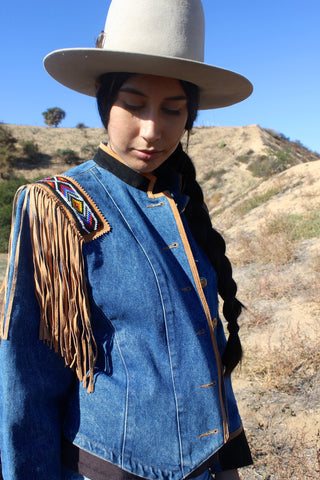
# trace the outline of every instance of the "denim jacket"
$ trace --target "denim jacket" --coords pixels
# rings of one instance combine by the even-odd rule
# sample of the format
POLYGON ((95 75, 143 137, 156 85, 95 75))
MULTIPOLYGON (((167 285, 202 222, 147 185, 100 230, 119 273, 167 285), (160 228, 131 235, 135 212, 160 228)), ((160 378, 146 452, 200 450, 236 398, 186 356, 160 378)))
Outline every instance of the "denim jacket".
POLYGON ((39 480, 57 480, 62 478, 60 457, 61 433, 74 445, 130 472, 147 479, 178 480, 186 477, 243 429, 229 378, 223 379, 220 357, 226 342, 221 322, 218 315, 217 280, 211 264, 191 235, 183 213, 189 198, 180 193, 180 176, 175 174, 165 179, 165 188, 155 174, 141 175, 107 154, 102 145, 95 159, 74 168, 66 174, 71 183, 82 186, 83 199, 91 204, 103 220, 102 234, 85 242, 82 248, 87 293, 90 305, 90 320, 98 354, 94 372, 94 391, 89 394, 60 355, 39 340, 39 303, 35 294, 34 268, 28 214, 21 215, 26 193, 22 190, 17 202, 11 249, 11 261, 7 278, 6 310, 10 312, 7 339, 2 340, 0 351, 0 418, 1 422, 0 443, 5 480, 20 480, 28 478, 39 480))

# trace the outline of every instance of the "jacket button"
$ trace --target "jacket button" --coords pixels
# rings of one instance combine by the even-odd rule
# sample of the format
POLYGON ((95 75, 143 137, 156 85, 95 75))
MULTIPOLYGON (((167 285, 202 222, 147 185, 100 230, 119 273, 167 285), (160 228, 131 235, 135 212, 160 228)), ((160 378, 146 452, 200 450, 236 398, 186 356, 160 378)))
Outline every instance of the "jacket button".
POLYGON ((206 330, 204 329, 199 330, 196 334, 197 335, 202 335, 206 333, 206 330))
POLYGON ((204 277, 200 277, 200 281, 202 288, 206 287, 207 285, 207 279, 204 277))
POLYGON ((209 431, 199 436, 199 438, 207 437, 208 436, 213 435, 217 435, 219 433, 219 429, 216 429, 209 431))
POLYGON ((213 319, 212 320, 212 324, 214 328, 217 326, 217 319, 215 318, 213 319))

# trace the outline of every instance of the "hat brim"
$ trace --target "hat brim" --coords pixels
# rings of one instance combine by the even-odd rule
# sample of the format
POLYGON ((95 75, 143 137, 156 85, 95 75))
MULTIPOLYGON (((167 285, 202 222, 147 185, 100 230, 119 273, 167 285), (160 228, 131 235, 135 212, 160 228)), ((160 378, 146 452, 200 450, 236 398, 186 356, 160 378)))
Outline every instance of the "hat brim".
POLYGON ((128 52, 115 51, 93 48, 88 49, 78 48, 72 48, 53 51, 44 58, 44 67, 51 76, 60 83, 69 88, 84 94, 96 97, 96 83, 102 74, 110 72, 123 72, 148 74, 179 79, 195 83, 200 89, 200 98, 199 109, 211 109, 229 106, 242 101, 252 93, 253 88, 251 83, 243 76, 234 72, 203 63, 180 58, 157 56, 128 52))

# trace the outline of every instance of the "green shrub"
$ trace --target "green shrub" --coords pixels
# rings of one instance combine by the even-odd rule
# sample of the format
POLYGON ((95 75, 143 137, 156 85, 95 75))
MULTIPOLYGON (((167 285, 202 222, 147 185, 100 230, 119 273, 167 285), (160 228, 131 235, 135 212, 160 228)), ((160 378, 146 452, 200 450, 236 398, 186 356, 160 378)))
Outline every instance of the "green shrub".
POLYGON ((279 140, 285 140, 290 141, 290 138, 282 133, 278 132, 277 131, 273 129, 267 129, 269 128, 263 130, 265 130, 266 131, 276 139, 279 140))
POLYGON ((267 178, 275 174, 283 171, 293 165, 293 159, 291 155, 291 149, 286 148, 275 151, 268 149, 267 151, 267 155, 262 155, 258 156, 255 160, 248 165, 248 170, 251 171, 254 176, 259 177, 267 178))
POLYGON ((265 155, 259 155, 254 161, 249 164, 247 168, 255 177, 260 177, 267 178, 271 176, 275 173, 275 169, 274 160, 271 158, 265 155))
POLYGON ((0 143, 1 145, 5 145, 8 149, 10 151, 15 151, 16 149, 15 144, 17 143, 17 139, 13 137, 10 131, 2 124, 0 124, 0 143))
POLYGON ((28 140, 26 141, 22 141, 21 143, 23 150, 23 154, 26 158, 30 164, 35 165, 39 164, 41 160, 41 156, 38 145, 32 140, 28 140))
POLYGON ((97 150, 97 145, 95 144, 87 144, 81 148, 80 155, 83 160, 88 160, 93 158, 97 150))
POLYGON ((17 189, 22 185, 29 182, 23 177, 15 177, 8 180, 0 183, 0 248, 0 252, 3 253, 7 252, 7 250, 10 233, 11 224, 12 206, 13 199, 17 189))
POLYGON ((291 150, 288 148, 283 148, 273 152, 273 154, 276 158, 278 162, 280 172, 292 165, 293 161, 291 153, 291 150))
POLYGON ((247 155, 241 155, 236 157, 236 160, 242 163, 248 164, 250 161, 250 157, 247 155))
POLYGON ((227 172, 225 169, 222 168, 218 170, 210 170, 204 177, 201 182, 202 184, 205 182, 206 182, 212 178, 214 178, 218 179, 227 172))
POLYGON ((16 147, 17 139, 13 137, 10 131, 4 126, 0 124, 0 177, 7 178, 10 174, 16 155, 16 147))
POLYGON ((244 215, 250 211, 251 210, 265 203, 271 198, 281 192, 281 188, 273 188, 260 195, 256 195, 244 201, 235 209, 236 213, 241 214, 239 215, 244 215))
POLYGON ((270 221, 268 223, 268 233, 272 234, 286 231, 292 240, 301 240, 320 237, 320 213, 319 209, 314 209, 302 214, 284 214, 276 216, 270 221))
POLYGON ((57 152, 58 157, 59 157, 67 164, 77 164, 81 163, 81 160, 79 156, 74 150, 70 149, 62 149, 64 150, 59 149, 57 152))
POLYGON ((236 160, 242 163, 244 163, 248 164, 250 162, 250 158, 254 153, 255 152, 251 149, 250 149, 246 152, 247 153, 236 157, 236 160))

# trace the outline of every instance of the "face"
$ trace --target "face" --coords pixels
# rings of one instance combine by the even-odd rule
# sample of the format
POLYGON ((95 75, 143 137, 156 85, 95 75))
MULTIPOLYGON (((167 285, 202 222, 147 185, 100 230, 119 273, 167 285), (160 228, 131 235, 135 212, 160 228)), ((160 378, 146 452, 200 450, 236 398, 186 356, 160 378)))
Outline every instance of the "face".
POLYGON ((108 125, 109 143, 110 148, 131 168, 142 173, 150 173, 162 164, 175 150, 184 131, 188 116, 186 95, 179 81, 174 79, 145 75, 135 74, 122 84, 115 102, 111 108, 108 125))

